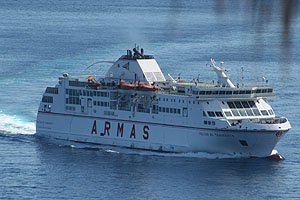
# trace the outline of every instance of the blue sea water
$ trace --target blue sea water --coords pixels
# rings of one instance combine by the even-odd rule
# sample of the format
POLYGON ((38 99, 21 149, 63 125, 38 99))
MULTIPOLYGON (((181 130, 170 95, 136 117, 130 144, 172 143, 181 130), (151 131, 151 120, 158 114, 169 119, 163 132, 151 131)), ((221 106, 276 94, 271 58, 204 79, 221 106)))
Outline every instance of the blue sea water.
MULTIPOLYGON (((122 0, 117 2, 90 0, 83 1, 59 0, 42 1, 37 0, 0 1, 0 199, 296 199, 300 198, 300 159, 299 155, 300 107, 299 90, 300 36, 296 30, 300 30, 299 1, 191 1, 172 0, 166 1, 142 1, 122 0), (37 110, 43 92, 47 86, 54 86, 62 73, 67 72, 72 76, 79 76, 84 68, 95 61, 104 60, 115 60, 136 44, 144 48, 146 53, 154 55, 165 74, 169 73, 176 78, 180 72, 182 78, 189 80, 198 76, 204 81, 215 79, 215 75, 206 65, 212 56, 218 61, 224 61, 234 83, 240 82, 240 69, 244 68, 245 82, 257 82, 264 76, 274 86, 276 97, 269 100, 276 114, 288 117, 293 127, 275 148, 286 159, 280 162, 261 158, 238 158, 220 154, 193 153, 181 154, 165 154, 106 147, 95 149, 70 144, 64 145, 52 144, 34 135, 37 110)), ((110 65, 100 65, 99 74, 104 74, 110 65)))

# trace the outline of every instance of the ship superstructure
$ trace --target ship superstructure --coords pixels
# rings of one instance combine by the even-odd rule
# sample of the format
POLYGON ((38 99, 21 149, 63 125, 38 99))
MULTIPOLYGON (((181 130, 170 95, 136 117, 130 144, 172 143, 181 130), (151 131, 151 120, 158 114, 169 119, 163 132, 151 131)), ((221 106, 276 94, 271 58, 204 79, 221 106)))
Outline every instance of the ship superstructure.
POLYGON ((278 142, 291 127, 287 119, 276 115, 266 99, 274 96, 273 88, 266 83, 261 83, 253 86, 235 85, 231 82, 224 69, 220 67, 211 58, 211 68, 216 72, 218 80, 213 83, 205 83, 195 79, 189 82, 178 79, 173 79, 170 75, 170 81, 166 79, 153 56, 144 54, 143 49, 134 48, 133 52, 127 49, 127 54, 120 57, 110 68, 104 77, 98 79, 90 75, 86 81, 70 77, 66 72, 61 78, 55 87, 47 87, 39 108, 37 120, 37 134, 57 139, 75 142, 118 146, 164 152, 202 152, 236 154, 243 156, 268 156, 278 142))

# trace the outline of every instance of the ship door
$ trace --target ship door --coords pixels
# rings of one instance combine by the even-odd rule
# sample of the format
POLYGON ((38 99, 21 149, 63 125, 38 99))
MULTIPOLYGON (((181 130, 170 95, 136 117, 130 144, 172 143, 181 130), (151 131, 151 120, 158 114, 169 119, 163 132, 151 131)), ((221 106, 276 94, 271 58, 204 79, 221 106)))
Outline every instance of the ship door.
POLYGON ((134 104, 132 107, 132 117, 135 117, 136 107, 134 104))
POLYGON ((188 117, 188 109, 184 107, 183 110, 183 117, 188 117))
POLYGON ((85 99, 83 98, 82 97, 80 101, 81 107, 81 112, 85 112, 85 99))
POLYGON ((92 107, 92 99, 90 98, 89 97, 87 103, 88 113, 91 113, 92 107))

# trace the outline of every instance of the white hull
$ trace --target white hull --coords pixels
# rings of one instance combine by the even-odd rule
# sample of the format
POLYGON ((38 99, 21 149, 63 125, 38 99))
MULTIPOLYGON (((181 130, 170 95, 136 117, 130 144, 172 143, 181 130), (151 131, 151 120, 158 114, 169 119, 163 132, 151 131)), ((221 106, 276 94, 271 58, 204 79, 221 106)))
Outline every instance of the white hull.
POLYGON ((37 135, 75 142, 87 143, 103 145, 109 145, 147 150, 169 152, 202 152, 217 153, 236 154, 242 156, 249 156, 262 157, 269 156, 278 141, 284 136, 285 132, 276 133, 276 131, 247 131, 243 130, 237 131, 211 129, 181 125, 174 125, 166 123, 150 122, 144 122, 136 120, 126 120, 111 118, 94 117, 85 115, 78 115, 43 112, 39 111, 37 121, 37 135))

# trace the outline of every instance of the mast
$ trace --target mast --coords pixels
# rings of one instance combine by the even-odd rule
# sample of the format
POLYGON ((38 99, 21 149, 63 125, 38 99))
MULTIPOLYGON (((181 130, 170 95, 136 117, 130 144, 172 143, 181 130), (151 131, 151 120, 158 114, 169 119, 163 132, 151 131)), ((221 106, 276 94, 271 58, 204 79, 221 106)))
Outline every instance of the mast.
POLYGON ((218 77, 218 81, 221 86, 235 88, 235 87, 231 81, 230 82, 229 76, 225 74, 224 69, 217 66, 213 58, 210 58, 210 60, 212 64, 211 66, 216 73, 218 77))

